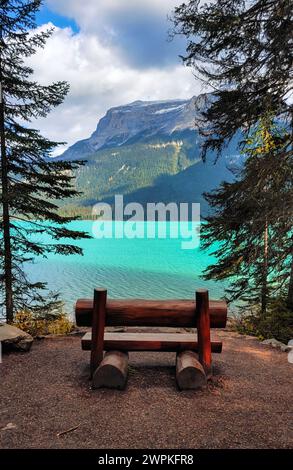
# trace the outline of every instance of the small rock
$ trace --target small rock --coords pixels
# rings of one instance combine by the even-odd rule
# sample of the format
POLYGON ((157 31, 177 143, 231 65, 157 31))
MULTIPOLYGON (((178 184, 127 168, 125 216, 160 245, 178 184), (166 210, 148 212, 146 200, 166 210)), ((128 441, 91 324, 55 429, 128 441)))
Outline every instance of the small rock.
POLYGON ((267 339, 263 341, 262 340, 262 344, 266 345, 270 345, 274 347, 276 347, 283 343, 281 343, 277 340, 274 338, 269 338, 271 339, 267 339))
POLYGON ((29 351, 33 342, 32 336, 14 326, 6 324, 0 324, 0 342, 2 345, 3 351, 12 350, 17 350, 25 352, 29 351))
POLYGON ((282 344, 280 347, 280 348, 282 352, 290 352, 292 348, 293 347, 287 346, 289 345, 282 344))
POLYGON ((286 345, 283 343, 279 341, 274 338, 270 338, 272 339, 269 339, 262 341, 262 344, 267 345, 269 345, 273 347, 274 348, 280 349, 283 352, 288 352, 291 350, 290 346, 286 345))
POLYGON ((5 431, 10 430, 17 428, 17 426, 16 425, 12 423, 8 423, 5 427, 1 429, 1 431, 5 431))

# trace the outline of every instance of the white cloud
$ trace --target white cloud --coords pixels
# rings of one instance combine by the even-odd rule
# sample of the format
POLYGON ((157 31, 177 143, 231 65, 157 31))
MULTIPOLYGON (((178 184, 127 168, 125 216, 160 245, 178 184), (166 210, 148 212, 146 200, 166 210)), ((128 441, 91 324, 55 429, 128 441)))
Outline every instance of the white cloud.
POLYGON ((70 28, 61 29, 57 27, 52 37, 48 41, 44 49, 40 51, 29 59, 29 63, 35 71, 35 78, 43 84, 47 84, 57 80, 67 80, 70 84, 70 91, 64 103, 55 110, 45 119, 38 120, 37 125, 44 134, 50 138, 60 141, 66 141, 70 145, 80 139, 88 137, 94 130, 98 121, 110 107, 128 103, 139 99, 146 100, 181 98, 188 98, 202 91, 200 86, 195 80, 190 69, 183 67, 180 63, 164 68, 150 68, 143 70, 132 67, 122 60, 120 52, 112 45, 106 46, 95 34, 81 31, 75 35, 70 28))
POLYGON ((51 10, 75 21, 79 27, 79 32, 74 34, 70 28, 57 28, 43 49, 29 59, 29 63, 35 71, 35 78, 45 84, 58 80, 67 80, 70 85, 70 91, 64 103, 50 113, 48 117, 37 121, 36 125, 47 137, 60 141, 65 141, 70 145, 79 140, 87 137, 94 131, 98 121, 110 107, 128 103, 139 99, 146 100, 188 98, 203 91, 201 86, 194 78, 190 69, 184 67, 178 58, 178 53, 185 53, 183 43, 170 44, 166 42, 169 25, 166 20, 176 6, 181 4, 182 0, 46 0, 46 4, 51 10))
POLYGON ((165 17, 172 12, 175 6, 182 4, 181 0, 86 0, 86 3, 80 0, 47 0, 48 6, 58 13, 69 17, 73 18, 82 29, 94 31, 100 30, 102 28, 109 31, 111 30, 111 20, 114 14, 118 14, 126 11, 139 12, 148 12, 165 17))

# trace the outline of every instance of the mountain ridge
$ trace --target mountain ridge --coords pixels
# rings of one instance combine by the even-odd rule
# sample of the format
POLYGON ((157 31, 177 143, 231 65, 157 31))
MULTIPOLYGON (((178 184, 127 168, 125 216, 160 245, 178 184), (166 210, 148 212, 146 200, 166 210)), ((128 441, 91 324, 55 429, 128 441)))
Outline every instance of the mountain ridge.
POLYGON ((198 109, 206 106, 208 100, 212 99, 208 93, 186 100, 142 101, 138 100, 129 104, 110 108, 97 124, 96 128, 89 138, 77 142, 58 158, 68 160, 86 160, 87 164, 76 171, 76 188, 84 194, 75 201, 65 201, 65 205, 73 205, 89 209, 97 202, 113 202, 115 194, 124 194, 126 202, 138 202, 144 205, 148 202, 200 202, 207 208, 202 195, 202 191, 209 191, 219 185, 222 180, 231 180, 230 164, 235 156, 237 141, 231 143, 226 154, 219 161, 217 165, 213 165, 213 155, 208 155, 208 161, 205 165, 200 159, 202 139, 195 125, 198 114, 198 109))
POLYGON ((67 149, 59 158, 63 158, 72 160, 76 158, 80 151, 93 152, 105 147, 118 146, 123 145, 136 136, 152 137, 158 134, 167 135, 171 135, 173 132, 193 129, 196 116, 195 112, 196 106, 200 107, 209 95, 204 94, 197 97, 195 95, 190 99, 182 99, 149 101, 138 100, 126 105, 116 106, 109 109, 103 117, 99 120, 96 128, 89 138, 80 140, 67 149))

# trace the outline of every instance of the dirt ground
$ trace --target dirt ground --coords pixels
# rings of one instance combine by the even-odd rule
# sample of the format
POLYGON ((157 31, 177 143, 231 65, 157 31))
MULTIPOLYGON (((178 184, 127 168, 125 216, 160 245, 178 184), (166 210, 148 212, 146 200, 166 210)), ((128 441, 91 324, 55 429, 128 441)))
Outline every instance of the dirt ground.
POLYGON ((128 385, 125 391, 91 390, 89 379, 89 353, 80 350, 80 337, 74 336, 36 341, 30 353, 12 353, 4 355, 0 370, 0 448, 7 448, 227 448, 293 448, 293 364, 288 363, 287 354, 262 345, 254 338, 240 336, 235 333, 219 331, 217 335, 223 342, 223 354, 214 355, 214 377, 205 390, 178 392, 175 380, 175 355, 170 353, 131 353, 128 385), (57 434, 76 428, 64 434, 57 434))

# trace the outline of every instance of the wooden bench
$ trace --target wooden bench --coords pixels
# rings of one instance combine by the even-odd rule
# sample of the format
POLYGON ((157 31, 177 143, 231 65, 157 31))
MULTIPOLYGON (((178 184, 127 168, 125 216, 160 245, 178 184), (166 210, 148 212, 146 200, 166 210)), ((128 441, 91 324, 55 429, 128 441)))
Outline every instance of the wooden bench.
POLYGON ((107 289, 95 289, 93 300, 85 299, 78 300, 75 308, 76 322, 78 326, 91 326, 93 330, 82 337, 82 349, 91 351, 90 368, 94 388, 104 387, 117 388, 124 388, 127 379, 128 351, 165 351, 177 353, 176 368, 176 375, 177 383, 180 389, 194 389, 203 385, 212 372, 212 353, 220 353, 222 349, 222 343, 217 341, 211 343, 210 328, 225 328, 227 318, 227 306, 225 301, 219 300, 209 300, 208 290, 196 290, 196 300, 148 300, 138 299, 116 300, 107 300, 107 289), (193 333, 134 333, 130 332, 120 333, 105 332, 105 326, 197 328, 197 336, 193 333))

